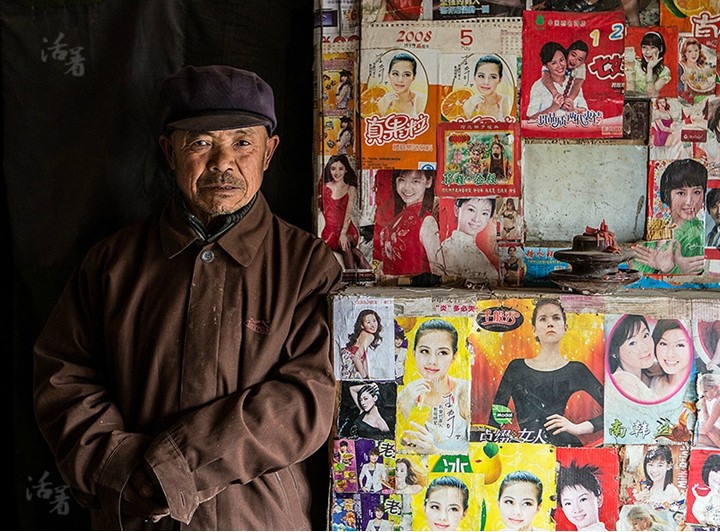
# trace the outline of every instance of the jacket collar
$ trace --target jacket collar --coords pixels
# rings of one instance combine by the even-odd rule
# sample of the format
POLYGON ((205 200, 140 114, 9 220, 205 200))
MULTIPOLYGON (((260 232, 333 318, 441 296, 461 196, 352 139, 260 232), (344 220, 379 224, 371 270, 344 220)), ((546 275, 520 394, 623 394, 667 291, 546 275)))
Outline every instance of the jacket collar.
MULTIPOLYGON (((249 210, 239 221, 220 236, 216 243, 238 262, 243 266, 248 266, 252 261, 267 234, 272 214, 262 193, 258 192, 255 202, 249 210)), ((166 205, 160 216, 160 235, 163 252, 168 259, 172 259, 195 242, 203 246, 208 244, 203 241, 187 221, 183 213, 183 208, 179 201, 173 200, 166 205)))

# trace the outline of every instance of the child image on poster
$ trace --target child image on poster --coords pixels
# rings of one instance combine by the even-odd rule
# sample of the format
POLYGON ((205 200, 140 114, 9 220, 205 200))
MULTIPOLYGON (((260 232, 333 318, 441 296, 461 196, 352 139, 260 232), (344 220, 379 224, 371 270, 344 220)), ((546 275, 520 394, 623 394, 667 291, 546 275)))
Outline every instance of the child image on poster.
POLYGON ((454 216, 457 220, 457 228, 453 230, 449 237, 441 242, 438 262, 444 265, 444 270, 446 275, 477 279, 495 286, 499 284, 498 272, 496 267, 478 246, 478 235, 488 227, 494 232, 494 223, 489 223, 494 220, 495 198, 481 197, 471 197, 453 199, 454 209, 454 216))
POLYGON ((503 59, 494 54, 488 54, 480 57, 475 64, 473 76, 473 94, 463 104, 463 111, 466 119, 472 119, 479 117, 490 118, 500 122, 504 122, 513 115, 515 84, 512 72, 503 59), (508 80, 504 83, 511 87, 501 87, 502 80, 508 80))
POLYGON ((692 451, 690 469, 692 481, 691 494, 688 498, 688 508, 692 512, 688 516, 687 521, 714 526, 720 526, 720 454, 700 451, 692 451))
POLYGON ((339 417, 339 428, 338 433, 340 437, 386 439, 393 439, 395 427, 395 405, 396 391, 394 383, 382 383, 368 382, 354 383, 343 380, 339 417))
POLYGON ((323 171, 321 202, 319 217, 320 235, 331 250, 341 257, 340 261, 346 270, 365 269, 370 269, 371 266, 358 247, 359 237, 359 232, 352 218, 358 192, 358 181, 357 176, 346 155, 338 155, 330 157, 323 171))
POLYGON ((562 98, 563 108, 568 109, 573 108, 576 100, 580 93, 582 85, 586 77, 586 68, 585 64, 589 50, 587 44, 582 40, 576 40, 567 47, 566 54, 566 60, 567 68, 566 72, 568 77, 566 87, 562 95, 558 91, 550 71, 547 66, 543 66, 541 78, 544 86, 552 95, 554 100, 557 97, 562 98))
MULTIPOLYGON (((670 162, 665 168, 660 179, 659 188, 659 198, 653 199, 648 215, 648 227, 646 231, 648 238, 655 241, 645 242, 634 247, 636 255, 632 262, 633 268, 645 274, 701 274, 704 267, 704 201, 707 185, 708 173, 706 167, 700 162, 693 159, 681 159, 670 162), (672 238, 667 237, 668 231, 672 231, 672 238)), ((660 167, 654 166, 654 175, 660 167)))
POLYGON ((605 523, 600 520, 600 511, 603 504, 603 489, 598 478, 601 473, 599 467, 591 464, 579 465, 573 460, 568 466, 560 466, 557 475, 557 495, 558 507, 570 523, 575 526, 577 530, 586 530, 603 531, 608 530, 605 523))
POLYGON ((427 80, 416 82, 418 71, 418 61, 411 53, 404 51, 395 51, 388 65, 387 80, 390 90, 378 100, 377 105, 380 115, 385 116, 391 113, 404 114, 411 117, 418 117, 425 109, 427 97, 427 80), (424 83, 423 91, 417 88, 424 83))
POLYGON ((539 53, 540 61, 543 66, 540 78, 531 86, 530 98, 527 110, 527 120, 536 120, 539 116, 552 113, 561 116, 568 112, 583 113, 589 108, 580 88, 577 89, 577 94, 573 99, 570 95, 575 82, 568 71, 567 50, 560 44, 550 40, 542 46, 539 53), (553 92, 547 87, 553 87, 553 92))
POLYGON ((541 509, 543 490, 543 485, 540 479, 534 473, 523 470, 517 470, 509 473, 504 477, 499 486, 497 502, 502 521, 508 531, 524 531, 539 530, 532 525, 535 517, 541 509))
MULTIPOLYGON (((398 170, 391 173, 392 185, 393 217, 389 223, 381 228, 376 242, 375 257, 382 261, 382 273, 388 275, 415 275, 425 273, 441 274, 441 270, 436 258, 440 247, 438 222, 433 215, 434 203, 434 190, 435 170, 398 170)), ((378 210, 383 207, 379 203, 378 210)))
POLYGON ((406 385, 399 387, 397 404, 399 420, 397 433, 400 451, 422 454, 454 454, 467 452, 470 413, 469 372, 464 339, 461 340, 458 330, 448 319, 429 319, 419 324, 414 337, 412 360, 417 368, 411 373, 406 370, 406 385), (412 378, 412 373, 419 374, 418 378, 412 378), (462 344, 463 354, 458 353, 462 344))
MULTIPOLYGON (((582 441, 577 436, 592 434, 603 430, 603 385, 584 363, 576 360, 568 360, 561 350, 561 342, 568 329, 565 312, 560 301, 554 298, 541 298, 536 302, 531 318, 532 330, 539 347, 535 355, 511 360, 504 371, 493 400, 493 411, 506 410, 512 400, 514 407, 514 416, 521 430, 531 435, 536 435, 540 441, 558 446, 582 446, 582 441), (581 391, 587 393, 597 404, 596 415, 588 419, 569 419, 565 414, 568 402, 574 394, 581 391)), ((502 426, 494 414, 490 414, 488 423, 492 428, 502 426)))

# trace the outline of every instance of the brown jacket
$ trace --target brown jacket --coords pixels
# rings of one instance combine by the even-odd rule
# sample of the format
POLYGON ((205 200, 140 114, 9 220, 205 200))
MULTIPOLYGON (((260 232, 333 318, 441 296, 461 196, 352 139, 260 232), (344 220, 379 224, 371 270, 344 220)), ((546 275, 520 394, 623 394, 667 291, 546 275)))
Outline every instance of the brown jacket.
POLYGON ((335 386, 330 353, 331 342, 327 317, 327 294, 338 287, 342 269, 323 242, 273 216, 261 194, 247 215, 215 243, 203 245, 185 222, 173 201, 161 212, 95 245, 69 282, 35 346, 35 401, 37 421, 55 456, 60 471, 80 503, 93 509, 94 528, 157 529, 177 528, 180 520, 191 529, 308 529, 311 494, 303 461, 327 442, 335 408, 335 386), (120 493, 134 466, 143 458, 149 462, 163 487, 172 514, 155 525, 123 514, 117 522, 120 493))

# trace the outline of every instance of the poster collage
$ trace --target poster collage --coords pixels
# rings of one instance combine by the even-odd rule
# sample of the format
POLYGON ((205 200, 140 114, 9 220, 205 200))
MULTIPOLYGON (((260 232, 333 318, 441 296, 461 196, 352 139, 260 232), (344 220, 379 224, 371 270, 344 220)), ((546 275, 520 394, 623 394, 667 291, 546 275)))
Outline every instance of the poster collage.
MULTIPOLYGON (((607 10, 555 11, 546 9, 563 1, 518 3, 514 0, 317 0, 316 33, 315 221, 317 231, 345 268, 345 279, 349 284, 434 286, 467 280, 493 287, 522 287, 533 250, 526 249, 523 192, 522 148, 525 141, 572 139, 600 142, 635 141, 648 151, 644 239, 634 245, 634 258, 625 265, 649 278, 711 280, 720 276, 720 98, 717 93, 717 45, 720 28, 720 6, 710 1, 661 0, 657 25, 629 25, 621 1, 607 10)), ((556 260, 557 269, 569 266, 556 260)))
POLYGON ((332 530, 718 530, 720 520, 720 320, 710 320, 707 309, 657 308, 650 314, 646 303, 606 305, 601 313, 588 308, 587 297, 549 292, 537 296, 482 299, 467 289, 451 297, 441 291, 431 296, 374 287, 336 294, 332 302, 335 374, 338 381, 338 408, 331 446, 332 489, 328 528, 332 530))

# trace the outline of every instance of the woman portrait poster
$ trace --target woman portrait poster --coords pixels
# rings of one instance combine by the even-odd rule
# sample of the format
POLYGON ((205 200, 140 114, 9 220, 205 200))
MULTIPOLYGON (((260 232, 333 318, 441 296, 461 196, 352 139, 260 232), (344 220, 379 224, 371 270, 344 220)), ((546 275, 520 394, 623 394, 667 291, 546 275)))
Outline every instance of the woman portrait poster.
POLYGON ((691 401, 694 352, 692 337, 684 320, 671 320, 633 314, 617 315, 607 314, 605 318, 605 330, 607 334, 604 425, 605 443, 622 444, 638 444, 662 441, 674 444, 691 441, 693 416, 686 406, 686 401, 691 401))
POLYGON ((560 300, 509 299, 502 302, 491 300, 478 302, 476 320, 478 325, 469 338, 475 357, 472 373, 472 441, 508 441, 547 443, 559 442, 563 445, 596 446, 602 444, 602 384, 604 377, 604 344, 603 315, 572 312, 559 306, 560 300), (558 412, 550 413, 550 405, 542 413, 522 421, 543 401, 562 401, 566 396, 566 403, 555 405, 558 412), (517 379, 517 370, 542 378, 544 382, 536 386, 517 379), (544 332, 548 318, 552 318, 554 333, 544 332), (546 362, 550 365, 544 370, 536 365, 546 362), (506 370, 513 366, 512 375, 506 370))
POLYGON ((617 448, 607 447, 605 448, 558 448, 556 452, 559 469, 563 474, 558 476, 557 495, 557 510, 555 514, 556 530, 616 530, 616 523, 618 519, 619 455, 617 448), (573 478, 573 472, 580 478, 573 478))
POLYGON ((554 530, 551 514, 556 505, 553 499, 555 491, 556 449, 553 445, 513 443, 504 443, 497 446, 500 451, 491 459, 497 463, 499 476, 486 474, 484 491, 487 514, 484 530, 554 530), (522 517, 529 522, 517 528, 512 524, 518 524, 522 517), (521 510, 524 506, 531 507, 531 516, 521 510))
POLYGON ((367 375, 359 374, 355 379, 388 380, 395 380, 394 359, 393 303, 391 299, 349 296, 336 298, 333 303, 333 335, 336 378, 339 380, 352 378, 344 372, 348 358, 355 355, 364 359, 364 364, 367 369, 367 375), (373 316, 367 316, 371 312, 373 316))
POLYGON ((518 57, 511 54, 484 52, 476 54, 442 54, 440 61, 440 120, 445 121, 465 122, 469 121, 496 122, 515 122, 517 118, 517 69, 518 57))
POLYGON ((360 108, 361 126, 360 130, 362 168, 385 169, 407 169, 420 168, 423 162, 432 161, 436 143, 438 67, 440 51, 434 40, 439 31, 431 25, 418 24, 413 26, 412 35, 422 35, 424 48, 401 48, 398 42, 398 34, 407 30, 400 28, 389 31, 385 24, 371 25, 363 29, 360 56, 360 108))
POLYGON ((660 96, 671 98, 678 97, 678 65, 679 61, 678 52, 678 31, 674 24, 662 27, 655 26, 628 27, 624 43, 624 57, 626 77, 626 98, 654 98, 660 96))
POLYGON ((620 11, 580 14, 575 13, 523 11, 522 55, 523 61, 520 94, 520 115, 523 136, 527 138, 618 138, 622 136, 622 116, 624 101, 624 79, 621 62, 625 30, 624 13, 620 11), (554 74, 555 96, 551 92, 548 83, 543 83, 543 72, 553 72, 549 65, 554 56, 547 51, 549 44, 557 44, 558 60, 565 64, 564 77, 561 66, 554 74), (568 51, 579 40, 587 50, 581 69, 573 68, 575 60, 568 51), (584 69, 581 96, 571 97, 574 92, 571 88, 575 77, 571 71, 579 72, 584 69), (542 100, 542 110, 531 105, 543 91, 551 94, 542 100), (541 113, 553 101, 558 108, 541 113))
POLYGON ((443 318, 418 318, 414 326, 407 334, 409 344, 403 385, 398 386, 396 438, 399 452, 423 454, 466 454, 468 450, 468 431, 470 423, 470 374, 471 356, 466 343, 472 324, 471 319, 466 317, 447 317, 443 318))
POLYGON ((669 509, 673 511, 684 511, 686 497, 688 473, 689 444, 677 445, 649 444, 645 445, 629 444, 620 447, 620 457, 623 474, 620 479, 620 505, 643 504, 655 509, 669 509))
POLYGON ((430 473, 428 478, 427 487, 412 496, 412 530, 472 531, 481 530, 480 523, 484 487, 481 476, 470 473, 430 473))

